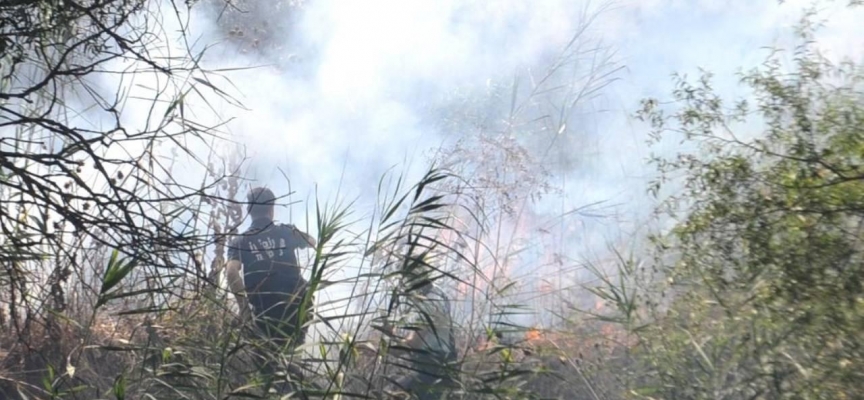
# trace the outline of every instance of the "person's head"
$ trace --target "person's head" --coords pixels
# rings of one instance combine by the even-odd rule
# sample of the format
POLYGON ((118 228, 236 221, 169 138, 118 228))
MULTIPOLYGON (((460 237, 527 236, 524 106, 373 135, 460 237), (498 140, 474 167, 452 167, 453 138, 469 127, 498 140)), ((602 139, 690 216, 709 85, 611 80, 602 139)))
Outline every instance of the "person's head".
POLYGON ((247 211, 250 218, 253 221, 264 219, 272 221, 274 218, 274 210, 276 197, 270 189, 263 187, 258 187, 251 189, 247 196, 247 211))

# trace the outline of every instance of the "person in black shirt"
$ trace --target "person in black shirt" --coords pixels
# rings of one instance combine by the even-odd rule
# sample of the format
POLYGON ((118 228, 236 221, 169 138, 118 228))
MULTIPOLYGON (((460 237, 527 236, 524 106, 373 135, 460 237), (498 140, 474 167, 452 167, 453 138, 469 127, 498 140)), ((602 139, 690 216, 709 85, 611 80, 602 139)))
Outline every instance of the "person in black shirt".
MULTIPOLYGON (((254 188, 248 195, 247 211, 252 223, 247 230, 228 245, 226 272, 230 288, 237 300, 243 320, 253 319, 260 332, 268 339, 284 350, 287 346, 295 347, 303 344, 307 330, 300 319, 300 309, 307 287, 307 281, 302 277, 295 253, 297 249, 317 246, 315 239, 290 224, 274 223, 275 196, 271 190, 264 188, 254 188)), ((310 300, 305 316, 312 313, 310 300)))

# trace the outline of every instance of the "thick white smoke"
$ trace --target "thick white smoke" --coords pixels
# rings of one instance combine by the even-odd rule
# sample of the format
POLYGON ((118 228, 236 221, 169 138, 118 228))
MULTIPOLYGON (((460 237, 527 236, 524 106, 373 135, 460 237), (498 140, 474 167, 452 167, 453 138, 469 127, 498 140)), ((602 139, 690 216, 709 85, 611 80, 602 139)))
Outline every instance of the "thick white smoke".
MULTIPOLYGON (((279 26, 274 40, 282 45, 261 53, 236 48, 210 13, 192 12, 189 39, 203 46, 219 43, 205 54, 201 64, 208 69, 244 68, 282 59, 281 65, 222 72, 223 77, 211 76, 213 84, 239 98, 245 111, 211 96, 207 102, 191 94, 185 106, 211 125, 228 121, 223 130, 246 149, 249 176, 283 194, 290 188, 282 173, 287 173, 295 200, 304 201, 289 212, 281 209, 277 218, 306 227, 302 215, 314 207, 314 199, 357 198, 361 213, 371 210, 378 180, 389 168, 407 172, 409 182, 425 169, 429 152, 469 133, 469 124, 447 128, 442 119, 466 111, 485 113, 491 125, 501 124, 511 105, 511 96, 491 96, 508 90, 493 90, 519 82, 518 98, 527 104, 523 121, 551 115, 577 96, 573 90, 586 86, 594 73, 615 72, 599 80, 619 79, 566 108, 558 122, 566 123, 566 130, 552 122, 550 131, 537 128, 523 141, 553 174, 551 183, 564 189, 563 196, 550 198, 529 211, 543 221, 581 206, 600 202, 609 207, 594 211, 607 219, 572 213, 562 221, 560 237, 549 244, 573 260, 585 255, 602 256, 607 243, 625 240, 645 223, 653 205, 644 189, 652 171, 643 163, 650 150, 645 147, 646 130, 631 119, 640 99, 647 96, 668 97, 673 72, 697 73, 696 66, 716 72, 720 94, 739 95, 734 74, 738 67, 753 68, 767 53, 759 49, 774 42, 790 43, 790 28, 807 2, 696 1, 670 0, 609 2, 452 0, 413 2, 393 0, 347 1, 318 0, 306 2, 295 18, 268 22, 279 26), (566 60, 547 86, 552 93, 529 99, 530 89, 563 54, 566 60)), ((825 3, 830 24, 823 36, 823 46, 836 56, 862 57, 860 11, 848 11, 840 1, 825 3)), ((140 123, 147 110, 143 105, 137 109, 132 104, 124 112, 131 122, 140 123)), ((177 178, 191 183, 200 180, 201 170, 190 168, 177 178)), ((177 32, 178 17, 166 18, 166 38, 177 32)), ((142 76, 136 83, 146 87, 159 85, 142 76)), ((675 152, 674 142, 654 151, 675 152)), ((518 275, 531 275, 540 271, 522 270, 518 275)), ((165 8, 162 13, 171 17, 173 9, 165 8)))

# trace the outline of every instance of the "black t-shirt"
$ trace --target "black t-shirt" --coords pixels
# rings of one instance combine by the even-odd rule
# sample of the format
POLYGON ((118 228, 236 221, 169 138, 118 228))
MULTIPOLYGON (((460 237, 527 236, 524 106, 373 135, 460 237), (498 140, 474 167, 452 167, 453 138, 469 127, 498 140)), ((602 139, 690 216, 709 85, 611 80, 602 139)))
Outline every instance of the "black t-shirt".
POLYGON ((239 260, 243 266, 244 280, 247 293, 251 296, 260 296, 267 297, 293 295, 299 291, 306 283, 301 274, 295 253, 296 249, 309 247, 308 243, 294 225, 286 224, 280 224, 269 221, 256 221, 242 234, 230 242, 227 252, 228 260, 239 260))

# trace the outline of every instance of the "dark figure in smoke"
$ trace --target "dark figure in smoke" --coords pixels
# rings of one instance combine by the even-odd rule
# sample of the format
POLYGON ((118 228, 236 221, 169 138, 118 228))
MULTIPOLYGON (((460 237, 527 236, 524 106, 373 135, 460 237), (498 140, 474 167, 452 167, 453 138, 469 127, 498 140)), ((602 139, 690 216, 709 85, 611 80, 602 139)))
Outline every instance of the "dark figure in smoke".
POLYGON ((396 383, 399 388, 422 400, 433 400, 446 399, 449 392, 456 388, 458 369, 456 365, 457 355, 454 336, 452 315, 448 297, 431 279, 432 268, 427 264, 428 260, 425 256, 410 272, 406 272, 402 285, 406 290, 402 300, 406 303, 413 317, 405 329, 408 333, 401 337, 397 335, 395 327, 386 327, 397 340, 391 347, 391 351, 399 356, 400 360, 407 361, 408 365, 402 368, 403 375, 396 383))
MULTIPOLYGON (((302 324, 300 310, 307 287, 307 281, 302 277, 295 253, 297 249, 317 246, 315 239, 290 224, 274 223, 275 196, 268 188, 255 188, 249 192, 247 209, 251 222, 250 228, 229 244, 226 271, 229 285, 236 298, 244 321, 254 318, 255 324, 274 350, 292 349, 304 343, 307 330, 302 324), (250 307, 254 315, 249 316, 250 307)), ((265 373, 274 373, 271 361, 262 367, 265 373)), ((306 315, 312 313, 310 303, 306 315)))

